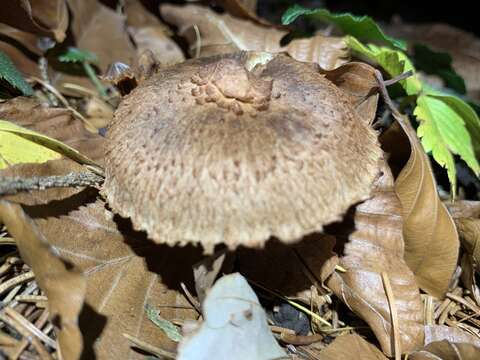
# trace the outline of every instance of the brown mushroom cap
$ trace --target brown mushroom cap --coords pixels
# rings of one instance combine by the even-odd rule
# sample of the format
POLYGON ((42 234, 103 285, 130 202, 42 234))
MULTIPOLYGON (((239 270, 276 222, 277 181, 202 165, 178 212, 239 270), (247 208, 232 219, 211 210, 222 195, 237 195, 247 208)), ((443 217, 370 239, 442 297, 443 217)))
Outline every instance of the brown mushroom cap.
POLYGON ((122 216, 130 217, 135 228, 146 232, 155 242, 171 244, 201 243, 206 251, 211 251, 216 244, 223 243, 232 248, 239 246, 262 246, 272 235, 287 243, 300 239, 305 234, 321 230, 323 225, 336 221, 353 204, 367 198, 378 171, 378 161, 381 153, 375 132, 361 119, 343 92, 312 67, 283 55, 277 55, 264 65, 252 66, 252 53, 240 52, 232 54, 193 60, 164 69, 132 91, 120 104, 108 133, 104 192, 111 207, 122 216))

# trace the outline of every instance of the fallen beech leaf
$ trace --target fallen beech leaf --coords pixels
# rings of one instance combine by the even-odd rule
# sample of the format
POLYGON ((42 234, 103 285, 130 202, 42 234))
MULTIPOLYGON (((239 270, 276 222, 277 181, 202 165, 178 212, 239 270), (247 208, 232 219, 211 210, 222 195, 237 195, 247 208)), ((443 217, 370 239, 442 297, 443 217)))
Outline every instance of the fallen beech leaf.
POLYGON ((0 104, 0 117, 21 126, 40 133, 44 134, 72 147, 82 154, 89 157, 93 160, 101 163, 103 159, 103 146, 104 138, 97 134, 93 134, 86 129, 81 121, 73 117, 70 111, 66 109, 45 107, 36 100, 22 97, 19 97, 0 104))
MULTIPOLYGON (((105 73, 109 65, 114 62, 118 61, 126 63, 130 63, 134 56, 135 50, 126 30, 125 16, 118 13, 104 5, 100 1, 94 0, 67 0, 68 5, 73 15, 71 23, 72 33, 75 39, 75 46, 80 49, 89 51, 96 55, 99 61, 98 65, 101 73, 105 73)), ((73 75, 62 75, 57 81, 61 84, 67 82, 72 82, 91 89, 95 88, 87 78, 73 75)), ((65 93, 70 93, 70 90, 62 89, 65 93)))
POLYGON ((176 288, 182 281, 193 287, 193 280, 189 265, 198 261, 201 256, 200 251, 189 248, 178 249, 155 245, 144 239, 142 234, 134 233, 129 237, 119 231, 119 227, 125 232, 130 232, 128 223, 117 224, 114 220, 114 215, 106 208, 105 203, 90 192, 90 197, 82 202, 82 206, 76 205, 74 210, 66 211, 62 214, 54 211, 55 217, 48 216, 52 211, 52 206, 68 208, 67 204, 75 205, 78 195, 55 203, 42 206, 26 207, 36 217, 38 226, 58 253, 83 271, 87 281, 86 306, 79 321, 84 338, 85 347, 84 354, 85 358, 110 359, 143 359, 143 355, 133 351, 123 337, 124 332, 152 345, 171 351, 175 351, 176 343, 171 340, 149 320, 144 310, 146 302, 153 306, 162 305, 161 316, 166 319, 193 319, 196 313, 176 288), (178 268, 178 263, 182 263, 182 269, 178 268))
POLYGON ((179 35, 185 37, 190 45, 190 54, 194 56, 198 55, 202 57, 207 56, 230 53, 239 50, 263 51, 272 53, 281 52, 286 52, 297 60, 305 62, 314 62, 319 64, 322 69, 329 70, 348 62, 349 53, 343 38, 335 37, 325 37, 319 34, 307 39, 297 39, 290 42, 287 46, 283 47, 280 44, 281 39, 289 32, 262 26, 247 21, 235 18, 227 14, 220 15, 207 8, 196 5, 179 6, 166 4, 160 6, 160 10, 165 20, 179 28, 179 35), (194 29, 198 29, 199 35, 194 29))
POLYGON ((393 187, 393 176, 385 163, 382 167, 382 174, 377 181, 372 198, 357 206, 354 215, 354 231, 346 224, 333 227, 328 231, 337 237, 348 236, 348 241, 345 245, 344 254, 340 259, 340 265, 346 269, 345 273, 334 272, 327 282, 327 286, 350 308, 369 324, 376 336, 384 353, 388 356, 393 355, 391 317, 388 300, 383 285, 381 274, 386 272, 391 284, 398 317, 401 352, 407 352, 415 349, 423 344, 423 307, 415 277, 403 259, 404 247, 402 228, 401 206, 393 187))
POLYGON ((29 32, 45 36, 53 36, 57 42, 63 42, 69 21, 68 16, 68 12, 65 0, 18 0, 16 1, 8 1, 2 4, 2 10, 0 13, 0 22, 5 23, 16 28, 29 32))
POLYGON ((19 251, 22 258, 32 269, 35 274, 37 283, 46 294, 48 298, 49 315, 53 323, 58 326, 57 333, 62 359, 79 359, 83 349, 82 336, 78 327, 78 317, 83 305, 86 287, 85 277, 76 268, 63 261, 45 239, 41 232, 31 219, 25 214, 20 206, 0 200, 0 223, 5 224, 9 232, 15 240, 19 251))
POLYGON ((372 89, 376 87, 377 83, 375 73, 375 68, 365 63, 355 62, 349 62, 333 70, 325 72, 325 77, 334 83, 348 95, 350 101, 362 118, 367 124, 371 125, 375 119, 377 109, 378 97, 378 93, 372 93, 372 89))
POLYGON ((426 325, 425 328, 425 345, 432 343, 446 340, 451 343, 468 343, 478 347, 480 347, 480 339, 476 336, 470 334, 463 330, 459 328, 449 326, 441 325, 426 325))
POLYGON ((480 201, 457 201, 455 202, 446 204, 450 213, 454 219, 460 238, 462 244, 468 255, 470 255, 474 263, 480 264, 480 201))
POLYGON ((348 334, 346 335, 342 335, 338 337, 329 345, 319 353, 319 359, 326 360, 349 360, 361 357, 362 360, 385 360, 387 359, 383 353, 370 343, 357 334, 348 334))
POLYGON ((242 275, 235 273, 220 278, 211 289, 202 305, 204 320, 198 331, 181 340, 178 360, 194 360, 223 359, 240 360, 247 359, 256 360, 273 359, 285 357, 285 353, 276 341, 268 326, 266 315, 260 304, 256 295, 242 275))
POLYGON ((215 3, 221 5, 231 16, 244 19, 247 19, 259 24, 267 26, 274 26, 266 20, 261 18, 256 15, 256 11, 257 1, 255 0, 215 0, 215 3))
POLYGON ((403 167, 395 181, 395 190, 401 202, 404 221, 403 232, 405 240, 405 260, 414 274, 420 287, 428 293, 438 298, 443 298, 447 290, 448 286, 457 264, 459 251, 459 240, 455 225, 444 205, 439 198, 435 181, 428 158, 423 149, 408 119, 394 113, 400 126, 395 125, 384 134, 382 142, 385 150, 390 153, 389 164, 395 168, 403 167), (408 154, 396 150, 402 147, 410 148, 410 153, 408 154))
POLYGON ((480 201, 458 200, 454 202, 448 202, 446 203, 448 210, 452 217, 456 220, 462 218, 480 218, 480 201))
POLYGON ((423 349, 409 354, 408 359, 415 360, 476 360, 480 358, 480 348, 468 343, 453 343, 445 340, 432 343, 428 345, 423 349))
POLYGON ((152 51, 156 58, 163 65, 169 65, 183 62, 185 58, 182 51, 175 41, 169 37, 169 31, 168 27, 161 23, 158 18, 144 8, 141 2, 134 0, 126 0, 124 6, 124 10, 128 27, 128 32, 131 36, 136 46, 138 56, 146 50, 152 51))

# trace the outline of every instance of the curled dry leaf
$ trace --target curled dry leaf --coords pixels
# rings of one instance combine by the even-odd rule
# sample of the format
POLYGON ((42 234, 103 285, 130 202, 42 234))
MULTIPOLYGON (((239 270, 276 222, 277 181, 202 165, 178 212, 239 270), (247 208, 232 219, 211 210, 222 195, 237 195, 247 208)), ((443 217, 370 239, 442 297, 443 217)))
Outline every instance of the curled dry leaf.
POLYGON ((2 6, 2 10, 0 13, 0 22, 4 23, 24 31, 45 36, 53 37, 56 41, 61 43, 65 38, 67 29, 69 22, 68 11, 65 0, 19 0, 17 1, 6 1, 2 6))
POLYGON ((133 40, 136 46, 137 56, 146 50, 150 50, 163 66, 183 62, 185 58, 180 48, 169 36, 169 31, 168 27, 162 24, 156 16, 146 10, 140 1, 134 0, 129 0, 124 2, 124 10, 128 27, 127 29, 133 40))
POLYGON ((389 163, 393 168, 401 170, 395 181, 395 190, 401 202, 404 221, 403 232, 405 240, 405 259, 410 268, 414 273, 420 287, 428 293, 438 298, 442 298, 445 294, 457 264, 459 251, 459 241, 455 224, 438 195, 436 184, 429 161, 408 119, 395 111, 392 111, 399 125, 394 125, 384 134, 382 141, 385 150, 390 153, 389 163), (406 149, 410 148, 410 153, 397 150, 402 148, 406 149))
POLYGON ((57 331, 58 341, 63 359, 79 359, 83 349, 82 335, 78 326, 78 317, 83 305, 86 288, 85 278, 78 269, 63 261, 58 255, 55 249, 50 245, 34 222, 27 216, 19 205, 0 200, 0 223, 5 224, 9 232, 15 240, 18 249, 23 259, 32 269, 35 274, 37 283, 48 297, 49 314, 54 324, 58 326, 57 331))
POLYGON ((357 206, 353 218, 355 230, 350 229, 346 223, 328 230, 341 239, 342 233, 349 238, 344 248, 344 254, 339 263, 348 271, 344 273, 334 272, 327 282, 327 286, 350 308, 369 324, 379 341, 384 353, 391 357, 394 352, 392 342, 393 336, 389 301, 394 301, 397 310, 399 339, 402 352, 410 351, 423 345, 423 308, 419 290, 413 274, 403 259, 404 249, 401 206, 393 187, 393 177, 385 162, 382 167, 382 175, 378 178, 372 198, 357 206), (382 281, 382 273, 387 273, 393 292, 393 299, 388 299, 382 281))
POLYGON ((356 334, 346 334, 338 337, 329 345, 319 353, 319 359, 326 360, 349 360, 357 358, 360 356, 362 360, 385 360, 387 359, 384 354, 375 347, 360 336, 356 334))
POLYGON ((453 343, 445 340, 432 343, 428 345, 423 349, 409 354, 408 359, 415 360, 475 360, 480 358, 480 348, 468 343, 453 343))
POLYGON ((212 251, 215 245, 223 243, 232 248, 242 245, 252 247, 262 246, 272 235, 287 243, 298 241, 304 235, 321 229, 323 225, 338 220, 350 205, 368 197, 378 169, 377 159, 382 155, 374 131, 360 119, 346 94, 312 68, 285 55, 267 56, 272 59, 264 64, 264 54, 239 52, 232 54, 188 61, 159 72, 132 91, 120 104, 108 134, 108 148, 106 156, 106 178, 103 191, 113 209, 123 216, 131 218, 135 228, 145 230, 155 242, 170 244, 200 243, 207 251, 212 251))
POLYGON ((349 52, 342 38, 336 37, 325 37, 319 34, 307 39, 297 39, 292 41, 285 47, 280 46, 280 41, 289 32, 268 27, 264 27, 248 21, 235 18, 227 14, 220 15, 207 8, 196 5, 179 6, 168 4, 164 4, 159 8, 165 21, 179 28, 179 36, 185 36, 190 46, 190 55, 195 56, 207 56, 230 53, 238 50, 261 51, 274 53, 281 52, 286 52, 298 61, 318 63, 322 68, 328 70, 333 69, 347 62, 349 57, 349 52))
POLYGON ((72 147, 93 160, 101 163, 103 159, 103 146, 104 138, 97 134, 93 134, 86 129, 81 121, 73 117, 71 112, 66 109, 46 107, 33 98, 18 97, 0 104, 0 118, 10 121, 16 124, 38 132, 60 141, 72 147))

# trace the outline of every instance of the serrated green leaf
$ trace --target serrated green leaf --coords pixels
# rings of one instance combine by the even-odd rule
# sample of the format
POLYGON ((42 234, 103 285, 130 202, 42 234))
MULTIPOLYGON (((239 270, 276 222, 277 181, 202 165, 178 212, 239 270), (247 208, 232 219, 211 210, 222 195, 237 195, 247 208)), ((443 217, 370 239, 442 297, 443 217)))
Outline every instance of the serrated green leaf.
POLYGON ((452 95, 446 94, 437 93, 435 94, 430 94, 430 96, 438 98, 445 102, 448 105, 462 118, 464 122, 468 132, 470 135, 474 152, 477 158, 480 158, 480 120, 477 113, 474 110, 468 103, 457 97, 452 95))
POLYGON ((298 5, 294 5, 287 10, 282 17, 282 23, 287 25, 291 23, 300 16, 305 16, 335 24, 338 27, 345 33, 353 36, 359 39, 369 41, 380 42, 397 49, 406 50, 406 44, 404 41, 393 38, 384 34, 380 27, 369 16, 356 16, 349 13, 344 13, 340 14, 332 13, 325 9, 308 9, 298 5))
POLYGON ((452 187, 452 194, 455 195, 456 185, 456 175, 455 164, 453 155, 459 155, 477 175, 480 173, 480 167, 474 153, 471 138, 461 114, 451 107, 446 99, 441 97, 425 94, 418 97, 414 114, 420 122, 417 132, 426 151, 431 153, 435 161, 447 169, 448 177, 452 187))
MULTIPOLYGON (((392 49, 385 47, 380 47, 373 44, 365 45, 352 36, 347 36, 345 39, 346 44, 354 51, 362 55, 375 62, 385 70, 391 77, 395 77, 411 70, 411 71, 415 72, 415 68, 407 56, 401 51, 392 49)), ((418 95, 422 89, 422 84, 415 74, 400 82, 408 95, 418 95)))
POLYGON ((83 50, 73 47, 69 47, 65 53, 59 56, 59 60, 62 62, 85 63, 97 63, 98 61, 96 55, 91 52, 87 50, 83 50))
POLYGON ((0 169, 19 163, 40 163, 59 158, 64 155, 82 164, 86 164, 94 166, 98 166, 95 162, 69 146, 57 140, 7 121, 0 120, 0 169))
POLYGON ((146 303, 145 309, 147 316, 150 320, 162 330, 163 330, 168 337, 173 341, 178 342, 182 340, 182 336, 177 326, 165 319, 160 316, 157 310, 156 310, 150 305, 146 303))
POLYGON ((452 58, 448 53, 435 51, 422 44, 415 44, 414 49, 414 56, 416 67, 428 74, 433 74, 438 76, 445 81, 446 86, 461 94, 465 94, 466 92, 465 80, 452 68, 452 58))
POLYGON ((12 86, 21 91, 23 95, 29 96, 33 95, 33 90, 31 86, 25 80, 22 75, 17 69, 11 60, 4 52, 0 50, 0 78, 8 82, 12 86))

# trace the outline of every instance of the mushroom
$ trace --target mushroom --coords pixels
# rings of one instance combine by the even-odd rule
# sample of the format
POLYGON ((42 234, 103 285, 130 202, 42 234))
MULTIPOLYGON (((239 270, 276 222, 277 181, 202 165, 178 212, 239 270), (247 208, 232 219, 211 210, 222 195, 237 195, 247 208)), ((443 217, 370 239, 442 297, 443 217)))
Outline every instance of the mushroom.
POLYGON ((238 52, 230 54, 192 60, 162 69, 144 81, 121 101, 109 130, 103 193, 113 210, 130 219, 135 229, 144 231, 157 243, 174 244, 200 243, 207 252, 212 252, 215 245, 224 243, 232 250, 238 246, 261 247, 272 236, 285 243, 296 242, 306 234, 322 230, 323 225, 339 220, 350 206, 369 197, 373 182, 378 172, 378 163, 381 153, 376 134, 359 115, 342 91, 313 67, 282 54, 274 55, 264 53, 238 52))

